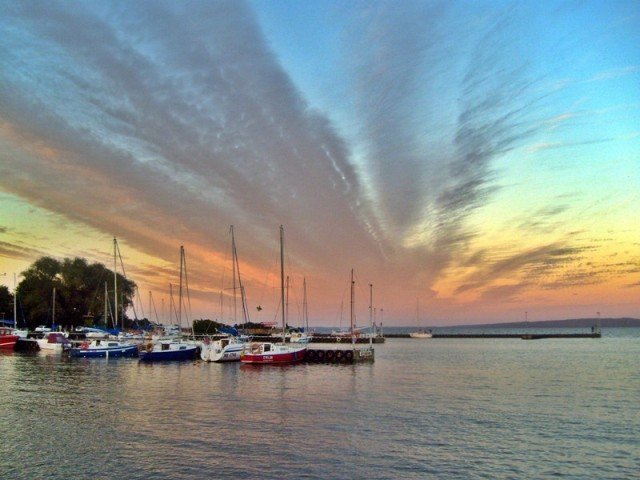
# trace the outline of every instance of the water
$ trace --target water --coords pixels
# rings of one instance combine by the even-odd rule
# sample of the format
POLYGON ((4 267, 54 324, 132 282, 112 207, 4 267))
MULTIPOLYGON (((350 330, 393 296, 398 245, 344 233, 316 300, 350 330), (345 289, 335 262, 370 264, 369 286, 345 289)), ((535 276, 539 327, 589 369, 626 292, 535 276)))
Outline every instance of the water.
POLYGON ((134 360, 67 359, 45 354, 0 354, 0 396, 2 402, 0 479, 163 478, 364 478, 377 479, 416 478, 636 478, 640 469, 640 368, 640 331, 634 329, 611 330, 600 340, 585 339, 524 341, 516 339, 433 339, 429 340, 391 339, 376 348, 376 363, 368 365, 305 365, 274 367, 196 363, 144 365, 134 360))

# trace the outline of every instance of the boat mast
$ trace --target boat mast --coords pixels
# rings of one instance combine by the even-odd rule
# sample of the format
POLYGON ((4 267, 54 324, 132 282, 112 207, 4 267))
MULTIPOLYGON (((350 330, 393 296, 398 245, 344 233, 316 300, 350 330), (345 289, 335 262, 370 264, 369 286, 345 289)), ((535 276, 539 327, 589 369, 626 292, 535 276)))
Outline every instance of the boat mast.
POLYGON ((178 316, 178 320, 180 327, 181 329, 182 327, 182 320, 181 322, 182 314, 182 284, 183 264, 184 248, 182 245, 180 248, 180 268, 179 291, 179 301, 178 316))
POLYGON ((233 308, 233 316, 234 324, 237 324, 237 303, 236 270, 236 250, 233 225, 231 225, 230 228, 232 244, 232 275, 233 279, 232 280, 234 301, 233 308))
POLYGON ((105 328, 108 328, 108 312, 107 308, 108 302, 108 290, 107 283, 105 280, 104 285, 104 318, 105 328))
POLYGON ((355 286, 354 277, 354 273, 352 268, 351 273, 351 298, 350 321, 350 326, 351 332, 352 344, 355 344, 354 325, 354 284, 355 286))
POLYGON ((14 306, 13 304, 14 310, 14 328, 18 330, 17 319, 17 278, 15 272, 14 275, 14 291, 13 300, 14 306))
POLYGON ((303 320, 305 327, 305 333, 308 333, 308 322, 307 301, 306 280, 306 276, 304 279, 303 277, 303 320))
POLYGON ((373 312, 372 291, 373 285, 369 283, 370 289, 370 307, 369 305, 370 312, 370 324, 371 330, 369 338, 370 342, 369 342, 371 347, 373 340, 373 312))
POLYGON ((172 283, 169 284, 170 288, 170 296, 169 315, 169 323, 171 326, 172 322, 172 317, 175 312, 175 307, 173 297, 172 283))
MULTIPOLYGON (((118 322, 118 310, 117 287, 117 261, 116 257, 117 253, 117 241, 115 236, 113 240, 114 246, 114 315, 114 322, 115 328, 117 328, 118 322)), ((123 321, 124 323, 124 318, 123 321)))
POLYGON ((56 290, 54 286, 53 291, 53 297, 52 316, 52 329, 54 328, 55 322, 55 313, 56 295, 56 290))
POLYGON ((286 323, 285 304, 285 288, 284 281, 285 283, 284 274, 284 249, 283 245, 284 239, 283 227, 281 224, 280 229, 280 243, 281 277, 281 294, 282 316, 282 339, 283 345, 285 342, 285 328, 286 323))

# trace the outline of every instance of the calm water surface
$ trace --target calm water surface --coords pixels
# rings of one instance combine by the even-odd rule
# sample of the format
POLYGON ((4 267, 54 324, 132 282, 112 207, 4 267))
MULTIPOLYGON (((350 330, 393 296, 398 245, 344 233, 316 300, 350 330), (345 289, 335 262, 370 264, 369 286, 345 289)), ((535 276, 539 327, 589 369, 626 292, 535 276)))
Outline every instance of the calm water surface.
POLYGON ((601 340, 584 339, 523 341, 516 339, 475 340, 437 339, 426 340, 392 339, 376 347, 376 363, 369 365, 305 365, 275 367, 196 363, 144 365, 134 360, 69 359, 47 354, 0 354, 0 397, 2 401, 0 479, 143 478, 360 478, 383 479, 406 478, 638 478, 640 467, 640 332, 636 329, 610 329, 601 340))

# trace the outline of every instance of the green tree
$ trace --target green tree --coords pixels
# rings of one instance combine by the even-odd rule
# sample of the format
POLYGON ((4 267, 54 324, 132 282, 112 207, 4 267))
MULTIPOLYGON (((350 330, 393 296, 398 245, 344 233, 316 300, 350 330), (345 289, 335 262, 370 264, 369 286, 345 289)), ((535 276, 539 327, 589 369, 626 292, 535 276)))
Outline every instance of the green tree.
MULTIPOLYGON (((55 323, 68 327, 88 324, 111 325, 104 317, 105 304, 104 285, 106 281, 109 294, 108 305, 109 311, 113 313, 113 271, 108 270, 104 265, 97 263, 90 264, 83 258, 66 259, 59 261, 50 257, 41 257, 23 273, 23 279, 18 286, 17 291, 25 312, 29 329, 41 325, 51 325, 53 320, 53 289, 56 288, 55 323)), ((132 305, 135 289, 135 283, 118 274, 118 317, 120 321, 124 311, 132 305)), ((129 319, 125 318, 125 327, 130 323, 129 319)))

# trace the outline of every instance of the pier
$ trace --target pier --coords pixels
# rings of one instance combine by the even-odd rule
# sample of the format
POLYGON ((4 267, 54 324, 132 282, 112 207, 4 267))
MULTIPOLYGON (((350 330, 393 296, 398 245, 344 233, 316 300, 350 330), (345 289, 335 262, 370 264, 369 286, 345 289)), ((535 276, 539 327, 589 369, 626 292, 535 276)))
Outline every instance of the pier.
POLYGON ((373 348, 332 349, 307 348, 305 355, 305 362, 310 363, 348 364, 368 362, 373 362, 375 358, 375 354, 373 348))

